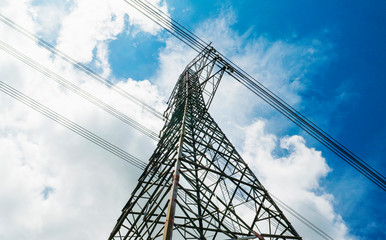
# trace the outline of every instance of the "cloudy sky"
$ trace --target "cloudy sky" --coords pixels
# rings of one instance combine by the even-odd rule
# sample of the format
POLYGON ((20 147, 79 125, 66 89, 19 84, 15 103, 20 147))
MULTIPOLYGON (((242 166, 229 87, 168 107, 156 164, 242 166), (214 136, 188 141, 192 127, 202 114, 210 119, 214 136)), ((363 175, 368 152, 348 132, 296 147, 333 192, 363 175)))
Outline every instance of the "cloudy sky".
MULTIPOLYGON (((386 98, 384 93, 386 74, 386 3, 375 1, 203 1, 151 1, 220 51, 379 171, 385 175, 386 167, 384 154, 386 134, 385 120, 386 98)), ((0 239, 106 239, 136 183, 142 171, 0 91, 0 239)), ((234 80, 225 75, 209 111, 268 190, 335 239, 385 239, 386 194, 234 80)), ((180 73, 196 53, 120 0, 101 1, 81 0, 0 0, 0 13, 51 44, 77 61, 87 66, 161 112, 165 110, 165 103, 180 73)), ((146 162, 156 145, 154 141, 100 109, 4 51, 4 46, 9 46, 90 93, 156 132, 160 130, 164 123, 140 107, 48 51, 0 21, 0 81, 14 88, 76 123, 146 162)), ((321 239, 318 235, 287 214, 300 234, 306 239, 321 239)))

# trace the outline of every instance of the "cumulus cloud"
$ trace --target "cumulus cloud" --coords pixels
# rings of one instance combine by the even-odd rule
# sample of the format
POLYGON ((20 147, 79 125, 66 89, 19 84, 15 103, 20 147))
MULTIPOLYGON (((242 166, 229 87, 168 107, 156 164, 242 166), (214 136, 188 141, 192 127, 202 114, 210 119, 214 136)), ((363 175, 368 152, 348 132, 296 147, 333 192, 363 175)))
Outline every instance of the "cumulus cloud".
POLYGON ((231 28, 237 21, 237 16, 233 13, 232 8, 224 8, 217 19, 209 19, 203 23, 201 28, 197 30, 198 34, 208 41, 212 42, 217 49, 251 75, 258 81, 270 89, 274 89, 279 96, 284 96, 286 101, 292 105, 295 105, 301 101, 300 92, 307 87, 307 78, 329 59, 325 54, 331 47, 329 43, 323 43, 317 39, 303 39, 292 41, 279 39, 273 40, 263 35, 256 38, 250 38, 250 30, 243 33, 239 33, 231 28))
MULTIPOLYGON (((61 22, 61 28, 58 40, 58 47, 80 62, 90 62, 93 57, 93 51, 99 42, 108 40, 115 39, 118 34, 122 32, 125 24, 125 16, 129 16, 128 24, 137 26, 142 31, 152 34, 156 34, 161 28, 136 10, 130 7, 123 1, 102 1, 78 0, 71 6, 72 10, 61 22)), ((165 3, 162 4, 160 0, 152 0, 151 3, 167 12, 167 7, 165 3)))
MULTIPOLYGON (((265 186, 272 194, 280 199, 297 211, 310 221, 335 239, 352 239, 340 215, 335 212, 333 205, 333 196, 327 193, 320 186, 321 181, 331 170, 322 156, 320 151, 307 147, 304 139, 300 136, 287 136, 279 139, 273 134, 266 133, 265 128, 265 121, 259 120, 249 126, 245 127, 245 142, 242 151, 245 160, 265 186)), ((287 212, 287 217, 293 222, 294 226, 305 239, 315 239, 315 233, 296 220, 296 219, 287 212)))
MULTIPOLYGON (((0 207, 0 238, 33 239, 95 239, 107 237, 138 178, 139 172, 115 157, 2 93, 0 97, 0 207)), ((225 78, 213 103, 211 111, 216 119, 243 154, 268 189, 294 208, 319 221, 320 216, 313 216, 312 210, 308 211, 301 202, 323 215, 327 222, 333 223, 337 239, 343 238, 347 232, 343 221, 332 207, 333 197, 319 188, 320 180, 328 174, 329 169, 320 153, 308 147, 300 136, 291 136, 279 140, 273 134, 266 134, 263 120, 252 124, 251 116, 255 116, 256 109, 263 109, 254 96, 233 80, 225 78), (282 149, 286 154, 274 155, 278 148, 282 149), (282 190, 282 179, 288 186, 282 190), (276 168, 275 175, 269 172, 276 168)), ((80 0, 76 1, 64 1, 55 6, 44 3, 24 1, 1 1, 2 12, 31 31, 46 37, 63 51, 77 60, 86 63, 93 62, 104 76, 110 76, 107 42, 125 31, 125 24, 136 25, 137 30, 155 34, 160 30, 158 26, 120 1, 98 1, 80 0), (50 6, 54 11, 48 13, 50 6)), ((234 15, 223 14, 218 18, 202 23, 197 31, 205 39, 209 39, 240 65, 273 87, 278 86, 281 93, 286 93, 294 104, 302 100, 298 93, 305 86, 300 80, 292 82, 295 76, 300 76, 311 68, 312 62, 301 59, 315 57, 315 53, 324 51, 319 45, 313 42, 288 43, 261 38, 248 44, 242 44, 244 37, 229 27, 236 20, 234 15), (215 24, 219 31, 212 31, 215 24)), ((144 160, 148 159, 156 144, 62 87, 1 51, 0 60, 2 80, 127 151, 144 160)), ((162 124, 140 108, 67 64, 0 23, 1 39, 90 92, 155 131, 159 130, 162 124)), ((161 112, 165 107, 163 103, 184 67, 197 54, 173 38, 166 40, 166 46, 159 55, 160 65, 154 80, 140 82, 130 79, 116 83, 119 87, 139 97, 161 112)), ((152 1, 166 10, 168 5, 160 1, 152 1)))
MULTIPOLYGON (((260 82, 297 109, 301 111, 302 91, 308 87, 308 78, 317 72, 320 67, 330 59, 325 54, 332 47, 327 43, 323 43, 316 39, 299 39, 292 41, 278 39, 274 40, 262 35, 257 38, 250 36, 250 31, 245 32, 238 32, 232 27, 237 21, 237 17, 230 8, 223 8, 218 17, 210 18, 199 24, 195 33, 207 42, 211 42, 214 47, 260 82)), ((278 135, 293 125, 288 121, 283 121, 280 115, 272 108, 267 107, 267 104, 238 82, 225 74, 211 106, 211 113, 227 133, 231 135, 231 139, 237 144, 241 144, 243 140, 236 126, 247 125, 257 116, 264 116, 270 120, 268 127, 274 126, 273 131, 278 135)), ((177 73, 173 73, 172 68, 182 70, 187 62, 181 61, 183 55, 194 56, 194 52, 181 43, 172 40, 166 42, 166 49, 160 53, 160 66, 166 66, 170 63, 168 71, 162 72, 157 76, 162 76, 163 83, 169 81, 170 84, 160 84, 160 87, 167 86, 168 91, 174 83, 177 73)))
MULTIPOLYGON (((256 120, 256 116, 270 116, 272 110, 264 103, 240 84, 225 75, 211 107, 210 112, 223 130, 237 148, 242 149, 241 154, 256 173, 267 189, 335 239, 352 239, 343 220, 334 208, 334 197, 320 187, 322 181, 331 170, 322 156, 321 152, 307 146, 305 140, 300 136, 295 135, 278 139, 275 133, 281 132, 276 129, 285 128, 288 123, 282 121, 273 129, 268 128, 266 120, 256 120), (274 133, 267 133, 270 129, 274 133)), ((250 40, 245 44, 246 35, 232 30, 231 26, 237 20, 230 8, 229 9, 222 12, 218 18, 212 18, 199 25, 196 31, 199 36, 212 42, 215 47, 265 85, 280 95, 285 97, 290 104, 296 105, 302 101, 301 91, 307 87, 307 77, 313 74, 324 63, 329 59, 324 55, 330 46, 323 46, 320 41, 313 39, 298 40, 294 42, 288 42, 280 40, 273 41, 263 37, 250 40)), ((160 69, 158 82, 160 86, 170 91, 180 73, 172 70, 177 69, 181 71, 187 63, 185 55, 194 56, 194 52, 174 39, 166 41, 166 47, 160 54, 160 69)), ((319 239, 318 235, 287 213, 294 224, 305 239, 319 239)))
MULTIPOLYGON (((0 103, 0 189, 0 239, 49 239, 100 239, 108 236, 140 173, 118 158, 11 98, 1 92, 0 103)), ((55 5, 53 12, 56 18, 52 19, 52 15, 45 13, 51 7, 43 2, 1 1, 2 13, 27 29, 42 36, 53 43, 57 42, 62 51, 82 62, 94 61, 96 66, 104 76, 109 76, 110 70, 107 54, 107 40, 111 39, 124 30, 124 9, 109 1, 75 1, 65 5, 55 5)), ((42 74, 27 66, 1 50, 0 56, 1 80, 35 99, 128 152, 144 160, 148 159, 155 146, 154 142, 66 89, 58 85, 42 74)), ((77 70, 62 60, 57 58, 5 25, 0 23, 0 36, 3 41, 98 97, 156 132, 160 129, 162 124, 141 108, 77 70)), ((159 94, 157 87, 146 81, 139 82, 130 79, 118 83, 119 87, 142 99, 158 110, 162 112, 164 97, 159 94)), ((155 34, 159 29, 153 22, 135 20, 138 13, 130 16, 131 21, 141 29, 155 34)))

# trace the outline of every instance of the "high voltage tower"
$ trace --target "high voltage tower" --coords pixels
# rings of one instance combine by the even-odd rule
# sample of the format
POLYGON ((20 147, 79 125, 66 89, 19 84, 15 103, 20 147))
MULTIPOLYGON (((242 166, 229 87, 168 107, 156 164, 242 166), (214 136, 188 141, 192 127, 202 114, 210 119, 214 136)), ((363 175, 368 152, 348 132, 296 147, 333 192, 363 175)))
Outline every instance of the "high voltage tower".
POLYGON ((301 239, 297 232, 247 165, 207 111, 209 107, 226 67, 219 68, 216 64, 220 57, 211 58, 207 57, 217 53, 211 48, 206 48, 188 65, 180 76, 168 101, 168 107, 164 115, 167 119, 165 125, 161 131, 160 140, 127 204, 125 205, 109 239, 176 239, 301 239))
MULTIPOLYGON (((242 84, 283 115, 310 135, 367 178, 384 191, 386 191, 386 177, 380 173, 359 157, 352 152, 283 100, 218 51, 216 54, 209 53, 208 57, 211 62, 217 57, 216 64, 219 68, 224 68, 229 75, 242 84)), ((32 67, 84 98, 148 136, 157 141, 158 137, 144 126, 98 99, 91 94, 82 90, 70 83, 65 79, 49 70, 40 64, 35 62, 23 54, 17 51, 4 42, 0 41, 0 48, 32 67)), ((139 105, 159 119, 165 120, 165 118, 157 111, 139 99, 123 90, 107 79, 101 76, 86 66, 80 63, 42 39, 22 27, 0 13, 0 21, 32 40, 37 42, 41 46, 72 65, 76 68, 84 72, 96 80, 108 86, 117 93, 139 105)), ((166 14, 159 10, 155 6, 144 0, 124 0, 164 29, 198 52, 204 51, 208 45, 207 43, 166 14)))
POLYGON ((93 104, 159 143, 147 164, 121 149, 9 86, 0 80, 0 90, 43 114, 103 148, 144 171, 137 185, 108 239, 173 239, 213 239, 301 239, 273 199, 284 209, 325 239, 333 239, 275 197, 270 196, 209 114, 208 110, 222 77, 225 72, 242 84, 321 143, 383 190, 386 191, 386 181, 385 177, 321 129, 219 52, 180 24, 144 0, 124 0, 200 54, 188 65, 180 76, 168 102, 168 107, 163 115, 141 100, 119 88, 113 83, 28 31, 0 13, 0 21, 12 28, 98 81, 108 86, 117 93, 140 106, 145 110, 166 123, 158 136, 145 126, 87 92, 0 40, 0 48, 93 104))
MULTIPOLYGON (((217 52, 208 56, 211 60, 219 55, 221 57, 217 63, 218 66, 227 68, 226 72, 232 77, 250 90, 271 106, 322 144, 329 149, 348 164, 383 190, 386 191, 386 177, 372 167, 367 163, 344 146, 291 106, 286 102, 263 85, 221 53, 217 52)), ((208 44, 192 32, 150 3, 145 0, 123 0, 146 16, 161 27, 199 53, 204 50, 208 44)))
MULTIPOLYGON (((0 90, 6 94, 23 103, 48 117, 77 134, 83 137, 142 170, 145 170, 147 164, 139 159, 75 123, 8 85, 0 80, 0 90)), ((81 89, 51 70, 47 68, 0 40, 0 48, 11 55, 38 71, 75 93, 112 115, 156 141, 159 140, 158 136, 152 131, 106 103, 100 100, 95 96, 81 89)), ((159 113, 150 106, 116 86, 109 81, 82 64, 78 63, 73 59, 36 35, 28 31, 5 16, 0 13, 0 20, 4 23, 25 36, 39 43, 39 45, 71 64, 76 68, 83 71, 98 81, 104 83, 119 94, 136 103, 155 116, 166 121, 169 119, 170 111, 166 111, 166 117, 159 113)), ((201 55, 196 59, 202 61, 203 56, 206 59, 201 70, 195 64, 196 75, 205 80, 201 80, 203 98, 207 109, 208 109, 223 73, 226 72, 234 72, 234 68, 228 64, 224 64, 222 56, 212 48, 208 50, 206 46, 201 55), (207 73, 204 78, 203 72, 207 73), (213 76, 209 75, 213 72, 213 76)), ((288 206, 275 196, 271 195, 281 207, 324 239, 332 239, 329 235, 288 206)), ((246 205, 250 210, 255 211, 250 205, 246 205)), ((238 193, 235 197, 240 197, 238 193)), ((257 237, 256 235, 251 237, 257 237)))

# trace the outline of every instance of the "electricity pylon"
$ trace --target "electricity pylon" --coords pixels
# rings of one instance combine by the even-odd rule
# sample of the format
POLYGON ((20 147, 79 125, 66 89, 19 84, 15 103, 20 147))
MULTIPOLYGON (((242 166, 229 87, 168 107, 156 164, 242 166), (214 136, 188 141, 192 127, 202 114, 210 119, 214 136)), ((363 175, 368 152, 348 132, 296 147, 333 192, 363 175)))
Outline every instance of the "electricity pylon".
POLYGON ((127 204, 123 207, 122 214, 108 239, 115 239, 190 239, 302 239, 281 211, 210 115, 208 109, 224 72, 233 70, 217 66, 218 57, 212 48, 206 48, 188 65, 180 76, 168 101, 168 107, 164 115, 168 119, 160 134, 160 140, 127 204))

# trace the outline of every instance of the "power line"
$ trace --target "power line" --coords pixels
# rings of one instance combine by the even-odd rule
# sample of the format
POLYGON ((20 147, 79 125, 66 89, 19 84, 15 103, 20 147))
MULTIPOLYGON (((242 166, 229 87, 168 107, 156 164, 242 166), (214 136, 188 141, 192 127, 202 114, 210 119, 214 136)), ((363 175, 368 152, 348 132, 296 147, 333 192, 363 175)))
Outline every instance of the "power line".
POLYGON ((143 101, 131 94, 116 85, 110 81, 83 64, 78 62, 46 41, 45 40, 30 32, 7 17, 0 13, 0 21, 1 21, 13 29, 17 31, 25 36, 30 39, 38 43, 38 45, 43 47, 55 55, 60 57, 64 60, 72 65, 76 68, 84 72, 102 84, 106 85, 119 94, 129 100, 137 104, 147 111, 152 114, 156 117, 164 121, 165 119, 161 113, 143 101))
POLYGON ((79 135, 110 152, 118 157, 131 164, 139 168, 144 169, 147 164, 142 161, 134 156, 130 154, 93 133, 59 114, 38 102, 22 93, 13 88, 0 80, 0 90, 17 100, 21 102, 51 119, 79 135))
MULTIPOLYGON (((310 134, 324 145, 334 152, 340 157, 375 183, 382 188, 382 186, 385 182, 384 177, 366 164, 366 163, 356 159, 351 153, 335 140, 321 130, 314 124, 299 113, 281 99, 272 93, 272 92, 256 81, 252 81, 251 78, 254 80, 251 76, 247 74, 241 69, 220 53, 219 54, 225 59, 230 62, 230 64, 223 60, 222 66, 223 65, 232 67, 228 73, 251 90, 269 104, 307 132, 310 134), (379 177, 375 174, 370 173, 373 172, 378 173, 379 177)), ((155 10, 151 11, 147 9, 151 7, 156 8, 148 3, 148 5, 144 4, 144 1, 138 1, 132 0, 137 4, 141 4, 143 9, 147 10, 152 16, 152 21, 158 21, 160 18, 164 20, 166 15, 155 14, 155 10), (147 6, 143 7, 143 4, 147 6)), ((184 30, 173 24, 174 20, 166 20, 168 19, 162 21, 164 27, 172 26, 170 30, 179 29, 174 31, 181 36, 185 36, 179 33, 184 30)), ((190 42, 189 46, 193 45, 195 50, 198 48, 201 50, 205 47, 200 43, 201 39, 197 40, 193 36, 186 40, 190 42)))
MULTIPOLYGON (((38 111, 55 121, 87 139, 126 161, 143 170, 145 169, 146 163, 138 159, 118 148, 114 146, 105 140, 100 138, 94 134, 56 113, 24 95, 0 81, 0 90, 38 111)), ((33 60, 20 53, 13 51, 14 49, 9 46, 4 48, 4 46, 0 45, 1 48, 37 70, 50 77, 51 79, 53 76, 61 78, 59 76, 40 65, 41 69, 37 69, 36 66, 37 66, 33 60)), ((323 237, 326 239, 333 239, 325 233, 299 214, 290 208, 293 211, 289 213, 300 219, 299 218, 303 220, 300 220, 315 231, 315 228, 319 230, 319 235, 322 233, 329 237, 323 237)), ((151 137, 152 136, 145 133, 143 133, 155 140, 158 140, 151 137)), ((8 46, 4 42, 0 42, 6 46, 8 46)), ((282 202, 276 198, 281 204, 285 204, 282 202)), ((65 86, 67 84, 60 83, 65 86)))
MULTIPOLYGON (((86 129, 50 109, 35 100, 20 92, 5 83, 0 80, 0 91, 2 91, 6 94, 30 107, 35 110, 72 131, 115 155, 120 158, 129 163, 142 170, 146 170, 147 163, 139 159, 116 146, 86 129)), ((286 205, 276 197, 274 199, 279 200, 279 203, 285 206, 288 211, 288 212, 325 239, 333 239, 329 235, 318 228, 310 222, 299 213, 294 210, 286 205)), ((236 195, 240 198, 243 198, 238 191, 236 195)), ((246 205, 248 208, 253 209, 253 207, 246 205)))
MULTIPOLYGON (((318 227, 302 215, 292 208, 286 204, 277 197, 275 196, 271 193, 269 193, 270 196, 274 198, 278 205, 283 209, 287 210, 287 212, 293 216, 306 226, 316 233, 317 234, 324 239, 329 240, 334 240, 330 235, 318 227)), ((240 192, 236 191, 236 196, 239 201, 243 202, 245 200, 240 192)), ((246 203, 245 206, 249 208, 250 210, 255 211, 254 206, 246 203)), ((210 175, 208 175, 208 179, 214 180, 214 176, 210 175)), ((227 187, 231 189, 229 190, 235 191, 232 187, 227 187)))
MULTIPOLYGON (((221 67, 226 67, 228 74, 241 83, 250 90, 261 98, 266 102, 325 146, 363 175, 383 190, 386 191, 386 178, 380 173, 345 147, 339 142, 317 126, 312 122, 275 94, 218 51, 211 51, 210 58, 218 58, 217 64, 221 67)), ((180 24, 153 5, 143 0, 123 0, 148 17, 157 24, 185 43, 197 52, 203 51, 207 48, 208 44, 185 28, 180 24)))
POLYGON ((115 117, 137 130, 154 140, 158 142, 158 135, 154 132, 133 119, 99 99, 93 95, 83 90, 79 87, 57 74, 23 54, 4 42, 0 40, 0 48, 29 66, 40 72, 56 82, 60 84, 83 98, 115 117))
MULTIPOLYGON (((140 169, 144 169, 144 167, 139 167, 140 169)), ((331 239, 331 238, 326 238, 326 239, 331 239)), ((15 99, 16 97, 13 96, 15 99)), ((194 45, 194 46, 197 46, 197 45, 194 45)), ((46 115, 45 113, 42 113, 46 115)), ((144 162, 141 162, 144 163, 144 162)), ((1 89, 3 91, 3 90, 1 89)), ((191 47, 192 47, 192 46, 191 47)), ((8 93, 7 93, 8 94, 8 93)), ((12 95, 11 96, 12 96, 12 95)), ((51 117, 50 118, 51 118, 51 117)), ((63 124, 62 124, 63 125, 63 124)), ((139 161, 140 161, 140 160, 139 161)), ((133 164, 133 163, 132 164, 133 164)), ((138 166, 137 166, 138 167, 138 166)))
POLYGON ((301 222, 312 230, 324 239, 329 240, 333 240, 333 238, 325 232, 318 227, 292 208, 286 204, 277 197, 271 194, 270 192, 270 196, 274 198, 281 207, 283 209, 287 210, 288 214, 289 213, 301 222))

